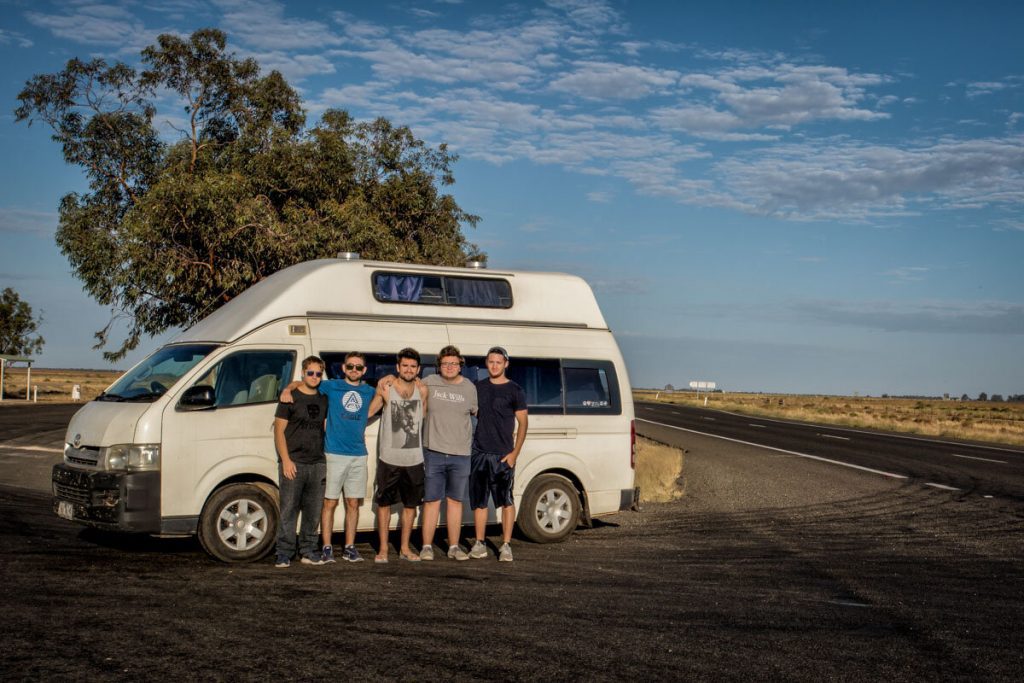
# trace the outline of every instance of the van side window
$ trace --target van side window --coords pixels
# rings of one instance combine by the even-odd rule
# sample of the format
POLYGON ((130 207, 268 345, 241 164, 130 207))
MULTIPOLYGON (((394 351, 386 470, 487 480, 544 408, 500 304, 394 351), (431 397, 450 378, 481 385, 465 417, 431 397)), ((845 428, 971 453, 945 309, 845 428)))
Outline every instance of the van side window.
MULTIPOLYGON (((366 371, 362 380, 375 388, 379 380, 388 375, 396 375, 396 353, 385 354, 375 353, 366 353, 366 371)), ((331 379, 344 379, 343 365, 345 356, 349 351, 321 351, 319 355, 327 365, 327 377, 331 379)), ((436 360, 433 355, 421 354, 420 379, 436 372, 436 360)))
POLYGON ((490 278, 481 278, 440 275, 422 275, 388 272, 375 272, 373 276, 373 290, 376 300, 384 302, 432 304, 438 305, 492 308, 510 308, 512 304, 511 285, 505 280, 490 278))
POLYGON ((563 366, 565 389, 565 406, 567 414, 619 414, 621 410, 620 399, 613 365, 606 361, 577 361, 565 360, 563 366))
POLYGON ((234 353, 223 359, 196 381, 194 385, 207 385, 214 388, 216 399, 215 407, 224 407, 262 403, 276 402, 281 388, 291 380, 296 356, 292 351, 247 350, 234 353))
MULTIPOLYGON (((523 388, 527 398, 528 411, 533 414, 562 414, 562 385, 559 359, 514 358, 507 369, 507 376, 523 388)), ((484 358, 480 356, 468 356, 466 360, 466 365, 462 373, 474 382, 489 377, 484 358)))

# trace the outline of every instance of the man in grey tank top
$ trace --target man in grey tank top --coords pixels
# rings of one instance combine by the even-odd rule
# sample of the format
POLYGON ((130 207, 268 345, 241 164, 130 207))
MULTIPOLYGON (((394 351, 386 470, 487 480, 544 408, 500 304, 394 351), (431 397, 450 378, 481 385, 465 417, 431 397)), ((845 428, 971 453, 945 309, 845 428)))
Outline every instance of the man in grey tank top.
POLYGON ((388 559, 388 539, 391 506, 400 502, 403 507, 401 512, 400 559, 420 562, 420 556, 410 548, 411 531, 417 508, 422 502, 424 493, 424 473, 421 428, 427 400, 427 388, 416 380, 420 369, 420 355, 415 349, 405 348, 398 353, 397 378, 379 383, 377 392, 385 402, 378 439, 379 458, 375 484, 375 501, 378 507, 377 516, 380 545, 374 563, 386 563, 388 559))

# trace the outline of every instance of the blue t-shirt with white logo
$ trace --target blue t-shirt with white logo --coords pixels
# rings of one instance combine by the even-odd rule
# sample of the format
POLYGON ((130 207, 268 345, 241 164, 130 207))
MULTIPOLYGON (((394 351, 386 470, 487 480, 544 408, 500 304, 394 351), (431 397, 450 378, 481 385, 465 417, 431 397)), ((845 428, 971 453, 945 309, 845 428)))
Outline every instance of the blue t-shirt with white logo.
POLYGON ((355 387, 343 379, 322 380, 318 391, 328 397, 327 424, 325 439, 325 452, 333 454, 357 456, 367 455, 364 433, 367 422, 370 404, 375 394, 375 389, 364 382, 355 387))

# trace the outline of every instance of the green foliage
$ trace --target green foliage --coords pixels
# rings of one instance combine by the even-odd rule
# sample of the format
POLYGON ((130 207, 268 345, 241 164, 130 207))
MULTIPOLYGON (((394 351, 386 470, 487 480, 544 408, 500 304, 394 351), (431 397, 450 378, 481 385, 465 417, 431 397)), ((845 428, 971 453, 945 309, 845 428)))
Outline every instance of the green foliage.
MULTIPOLYGON (((114 361, 138 345, 141 336, 192 324, 261 279, 294 263, 351 250, 371 259, 458 266, 471 258, 486 258, 464 236, 461 225, 475 226, 478 217, 464 212, 443 188, 454 183, 452 167, 457 159, 443 144, 435 149, 385 119, 357 123, 343 110, 328 110, 314 126, 307 127, 299 96, 277 71, 263 77, 254 59, 239 60, 226 51, 226 36, 216 29, 201 29, 186 39, 164 34, 142 52, 143 72, 99 59, 69 61, 61 73, 34 76, 20 93, 16 120, 49 124, 67 162, 81 167, 89 179, 89 193, 63 196, 56 240, 88 294, 129 322, 128 334, 118 348, 103 355, 114 361), (173 93, 183 105, 177 140, 163 140, 156 130, 156 93, 173 93)), ((98 348, 107 345, 109 326, 98 333, 98 348)))
POLYGON ((40 353, 44 344, 44 339, 36 333, 41 319, 35 319, 30 305, 22 300, 18 294, 12 288, 5 288, 0 295, 0 355, 29 356, 40 353))

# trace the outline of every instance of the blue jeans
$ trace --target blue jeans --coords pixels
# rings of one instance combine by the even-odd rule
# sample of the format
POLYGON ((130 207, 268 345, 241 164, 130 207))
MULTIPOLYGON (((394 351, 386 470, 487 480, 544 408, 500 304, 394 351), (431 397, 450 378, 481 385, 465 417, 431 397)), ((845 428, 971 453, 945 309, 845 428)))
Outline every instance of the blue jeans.
POLYGON ((305 556, 318 550, 318 533, 326 481, 326 463, 308 464, 295 462, 296 474, 294 480, 284 477, 282 465, 279 461, 280 520, 277 541, 277 553, 292 558, 295 554, 297 545, 300 556, 305 556), (301 511, 301 528, 296 536, 296 524, 301 511))
POLYGON ((471 467, 470 456, 466 455, 451 455, 424 448, 425 484, 424 502, 439 501, 446 497, 454 500, 463 501, 468 497, 468 485, 471 467))

